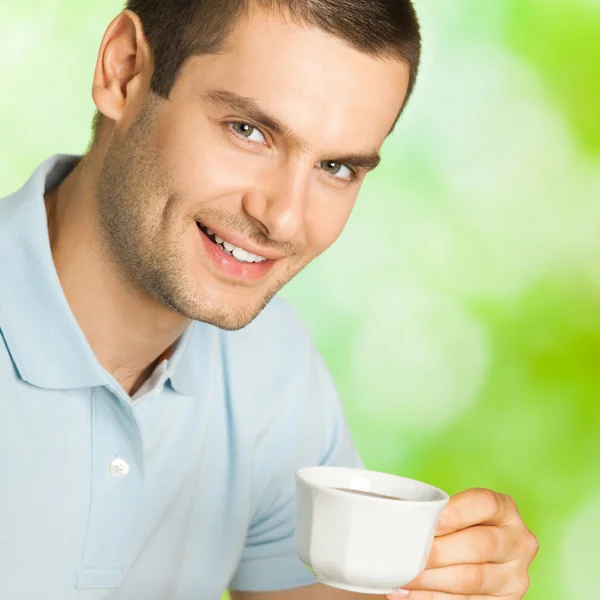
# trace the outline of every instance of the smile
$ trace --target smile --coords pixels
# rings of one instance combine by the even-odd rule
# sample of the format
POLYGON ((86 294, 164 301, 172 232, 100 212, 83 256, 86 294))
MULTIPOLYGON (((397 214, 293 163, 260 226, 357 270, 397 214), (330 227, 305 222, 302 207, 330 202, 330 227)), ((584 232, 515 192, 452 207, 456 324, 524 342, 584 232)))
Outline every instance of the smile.
POLYGON ((241 263, 259 263, 267 260, 265 257, 259 256, 236 246, 227 241, 224 240, 209 229, 200 223, 196 223, 203 233, 215 244, 228 254, 232 256, 241 263))
MULTIPOLYGON (((251 252, 224 239, 203 224, 196 222, 203 247, 208 257, 220 276, 240 282, 257 283, 265 278, 274 266, 278 263, 278 259, 283 257, 271 251, 266 251, 267 257, 251 252)), ((236 239, 239 244, 244 242, 240 239, 236 239)))

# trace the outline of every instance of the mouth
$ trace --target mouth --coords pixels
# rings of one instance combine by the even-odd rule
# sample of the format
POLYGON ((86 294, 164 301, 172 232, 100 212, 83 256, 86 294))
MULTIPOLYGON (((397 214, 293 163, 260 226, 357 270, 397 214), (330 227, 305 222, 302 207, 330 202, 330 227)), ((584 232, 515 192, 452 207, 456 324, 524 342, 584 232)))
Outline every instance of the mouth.
POLYGON ((264 257, 254 254, 236 246, 224 240, 202 224, 197 221, 197 226, 207 238, 224 252, 234 258, 241 263, 261 263, 269 260, 264 257))
POLYGON ((196 222, 204 249, 220 276, 240 282, 256 283, 264 279, 278 260, 274 258, 267 258, 253 253, 243 248, 234 245, 228 241, 223 239, 217 234, 201 223, 196 222))

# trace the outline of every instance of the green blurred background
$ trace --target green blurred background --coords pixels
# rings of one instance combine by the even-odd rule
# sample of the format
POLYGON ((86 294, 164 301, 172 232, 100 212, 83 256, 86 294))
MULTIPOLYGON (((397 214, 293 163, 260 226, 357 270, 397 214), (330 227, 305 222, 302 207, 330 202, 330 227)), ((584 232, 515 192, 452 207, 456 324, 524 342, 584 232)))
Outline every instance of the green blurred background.
MULTIPOLYGON (((471 486, 489 487, 515 496, 526 522, 540 538, 541 549, 533 569, 529 600, 599 600, 594 574, 600 559, 600 411, 597 400, 600 379, 600 0, 416 0, 424 35, 424 61, 417 91, 395 133, 385 144, 382 166, 368 178, 351 221, 338 243, 285 289, 309 325, 339 387, 356 442, 368 467, 426 480, 453 493, 471 486)), ((90 88, 99 41, 108 23, 120 10, 121 0, 26 0, 0 3, 0 197, 19 187, 39 162, 53 153, 85 151, 93 109, 90 88)))

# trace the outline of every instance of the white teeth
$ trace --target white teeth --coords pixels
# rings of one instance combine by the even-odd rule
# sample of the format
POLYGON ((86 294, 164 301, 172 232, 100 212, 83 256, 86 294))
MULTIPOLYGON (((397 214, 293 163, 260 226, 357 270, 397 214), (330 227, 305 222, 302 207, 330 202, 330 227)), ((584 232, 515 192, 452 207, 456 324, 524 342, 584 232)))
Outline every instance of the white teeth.
POLYGON ((208 235, 213 235, 214 232, 207 228, 207 231, 208 235))
POLYGON ((232 251, 233 256, 240 261, 247 262, 254 262, 251 260, 251 256, 249 253, 242 249, 237 247, 234 247, 232 251))
MULTIPOLYGON (((224 248, 229 253, 233 255, 238 261, 251 263, 255 262, 257 263, 264 262, 266 258, 256 255, 241 248, 235 246, 229 242, 224 240, 217 235, 214 235, 215 242, 224 248)), ((211 235, 215 234, 211 230, 207 229, 208 234, 211 235)))
POLYGON ((251 256, 250 260, 257 263, 265 261, 266 259, 264 258, 251 253, 247 253, 251 256))

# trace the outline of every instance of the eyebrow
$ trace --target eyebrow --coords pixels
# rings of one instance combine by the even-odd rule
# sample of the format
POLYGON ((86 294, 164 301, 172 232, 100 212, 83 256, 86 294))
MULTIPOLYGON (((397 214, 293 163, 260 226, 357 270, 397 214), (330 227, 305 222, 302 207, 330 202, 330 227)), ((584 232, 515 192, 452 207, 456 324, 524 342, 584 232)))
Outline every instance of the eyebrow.
MULTIPOLYGON (((207 102, 217 107, 231 109, 254 122, 271 130, 281 137, 286 138, 296 150, 304 154, 308 153, 309 144, 299 136, 285 123, 262 108, 255 99, 237 94, 228 90, 212 89, 202 93, 201 97, 207 102)), ((363 169, 369 171, 374 169, 380 163, 381 159, 379 152, 375 150, 367 153, 351 153, 329 157, 327 160, 363 169)))

